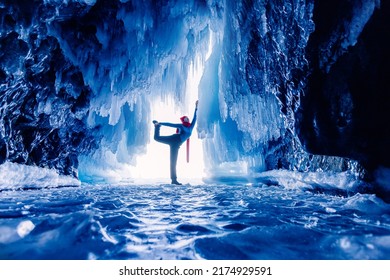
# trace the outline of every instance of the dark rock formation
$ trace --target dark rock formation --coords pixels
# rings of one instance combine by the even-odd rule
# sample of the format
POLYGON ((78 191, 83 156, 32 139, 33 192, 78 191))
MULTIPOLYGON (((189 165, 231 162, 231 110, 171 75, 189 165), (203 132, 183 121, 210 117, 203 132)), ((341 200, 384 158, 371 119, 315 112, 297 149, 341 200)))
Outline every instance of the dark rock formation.
POLYGON ((334 155, 356 159, 370 172, 380 166, 390 167, 390 126, 389 122, 390 102, 390 89, 388 71, 390 63, 390 39, 389 35, 390 27, 390 1, 381 1, 381 7, 377 8, 364 26, 364 6, 371 1, 359 1, 321 0, 315 2, 314 15, 313 19, 316 27, 310 38, 307 48, 311 71, 305 93, 301 100, 302 104, 297 114, 296 126, 300 140, 308 151, 315 154, 334 155), (362 24, 364 28, 354 44, 352 37, 355 30, 360 28, 362 24))

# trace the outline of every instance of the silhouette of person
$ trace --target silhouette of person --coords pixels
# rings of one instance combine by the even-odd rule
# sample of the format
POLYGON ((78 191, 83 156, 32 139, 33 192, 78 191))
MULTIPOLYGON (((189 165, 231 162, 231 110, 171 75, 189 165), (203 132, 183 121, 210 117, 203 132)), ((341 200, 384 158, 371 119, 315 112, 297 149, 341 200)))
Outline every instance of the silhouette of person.
POLYGON ((193 118, 191 123, 187 116, 180 117, 181 123, 176 124, 167 122, 159 122, 154 119, 153 123, 155 127, 154 132, 154 140, 161 143, 166 144, 170 146, 170 173, 172 184, 181 185, 177 180, 177 174, 176 170, 179 148, 185 141, 189 139, 192 133, 194 127, 196 123, 197 118, 198 100, 195 104, 195 109, 193 118), (164 126, 176 128, 176 133, 171 135, 165 136, 160 135, 160 126, 164 126))

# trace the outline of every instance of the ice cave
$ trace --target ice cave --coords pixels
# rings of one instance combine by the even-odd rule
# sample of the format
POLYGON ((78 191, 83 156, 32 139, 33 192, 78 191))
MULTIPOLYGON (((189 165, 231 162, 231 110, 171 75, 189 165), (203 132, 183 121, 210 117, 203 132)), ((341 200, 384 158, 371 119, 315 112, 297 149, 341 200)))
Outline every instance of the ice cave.
MULTIPOLYGON (((63 254, 59 258, 94 259, 127 258, 207 258, 277 258, 357 258, 388 259, 390 255, 390 148, 390 100, 387 68, 390 63, 390 2, 382 0, 36 0, 0 0, 0 238, 1 258, 28 258, 56 258, 54 251, 38 249, 38 245, 50 228, 56 228, 59 233, 73 232, 60 240, 70 247, 86 231, 90 233, 84 248, 63 254), (153 141, 153 120, 176 123, 182 115, 192 116, 197 99, 199 103, 197 123, 190 141, 190 161, 186 162, 184 145, 180 149, 177 169, 184 187, 171 187, 175 194, 169 192, 169 149, 153 141), (174 201, 191 194, 176 210, 181 213, 179 224, 166 230, 176 232, 159 235, 152 250, 144 249, 145 241, 138 231, 148 224, 135 209, 126 214, 115 210, 133 205, 122 197, 139 198, 155 210, 169 206, 159 204, 146 190, 174 201), (289 229, 294 232, 290 241, 296 248, 279 253, 267 248, 267 238, 274 237, 282 249, 289 248, 282 237, 289 229), (201 216, 196 222, 179 209, 185 205, 214 219, 210 226, 201 216), (57 224, 48 213, 59 205, 65 206, 63 211, 53 210, 68 223, 57 224), (265 202, 271 214, 279 217, 269 224, 260 201, 261 197, 270 199, 265 202), (321 241, 321 246, 298 240, 301 234, 321 241), (246 208, 241 220, 224 206, 234 210, 246 208), (195 207, 197 195, 205 199, 202 211, 195 207), (262 244, 263 251, 245 248, 247 243, 262 244), (338 212, 343 218, 338 227, 331 227, 338 212), (356 225, 348 230, 340 227, 347 220, 356 225), (292 203, 279 213, 274 206, 292 203), (17 225, 27 230, 23 235, 18 234, 17 225), (214 215, 202 213, 216 206, 214 215), (220 252, 210 249, 222 245, 226 247, 220 252), (309 213, 301 204, 303 199, 308 203, 309 213), (291 208, 299 209, 300 213, 288 214, 291 208), (225 213, 226 219, 219 220, 217 213, 225 213), (105 208, 111 214, 95 214, 105 208), (27 249, 20 251, 21 244, 29 244, 27 249), (11 203, 16 198, 22 205, 11 203), (125 227, 130 233, 122 234, 125 227), (110 188, 114 193, 110 201, 110 188), (47 196, 54 200, 41 200, 47 196)), ((47 249, 59 246, 48 238, 47 249)), ((173 133, 173 129, 164 127, 163 134, 173 133)))

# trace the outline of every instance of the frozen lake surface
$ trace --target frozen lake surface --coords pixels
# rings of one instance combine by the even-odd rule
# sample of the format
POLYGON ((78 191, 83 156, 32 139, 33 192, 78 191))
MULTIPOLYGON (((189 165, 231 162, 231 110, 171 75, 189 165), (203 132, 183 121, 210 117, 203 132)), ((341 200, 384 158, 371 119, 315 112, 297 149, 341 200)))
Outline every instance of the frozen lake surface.
POLYGON ((353 182, 340 180, 344 175, 334 176, 333 183, 345 184, 341 189, 327 183, 315 183, 307 178, 298 181, 296 173, 270 173, 260 178, 257 184, 208 184, 176 186, 163 184, 155 185, 82 185, 78 187, 49 188, 16 190, 4 190, 0 192, 0 259, 7 259, 217 259, 390 259, 390 206, 372 194, 363 194, 353 191, 353 182))

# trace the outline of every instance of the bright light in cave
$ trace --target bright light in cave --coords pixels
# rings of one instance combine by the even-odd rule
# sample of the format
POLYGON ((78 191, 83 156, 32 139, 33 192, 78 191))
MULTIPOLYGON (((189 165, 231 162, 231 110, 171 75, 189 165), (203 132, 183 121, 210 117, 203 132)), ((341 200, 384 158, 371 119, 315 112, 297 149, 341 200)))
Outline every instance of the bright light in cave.
MULTIPOLYGON (((198 88, 200 80, 204 71, 204 65, 203 61, 207 60, 211 55, 213 42, 213 37, 210 33, 209 47, 205 57, 198 56, 194 64, 190 66, 186 85, 185 100, 180 104, 175 104, 172 92, 171 94, 165 93, 150 100, 150 122, 148 126, 140 129, 149 129, 150 138, 146 148, 146 153, 137 156, 136 161, 128 162, 128 158, 129 153, 127 145, 127 135, 121 134, 121 140, 115 149, 102 145, 93 155, 79 155, 79 177, 81 181, 86 183, 93 182, 114 183, 159 184, 170 183, 169 156, 169 146, 154 141, 153 136, 154 128, 151 120, 155 119, 159 121, 179 123, 181 116, 186 115, 192 120, 196 100, 198 100, 198 88)), ((198 137, 196 125, 190 140, 190 162, 186 163, 186 142, 180 147, 177 169, 178 181, 184 183, 188 183, 195 184, 202 183, 202 179, 205 175, 203 153, 203 143, 198 137)), ((175 133, 175 128, 161 127, 161 135, 167 135, 175 133)), ((95 119, 91 118, 91 126, 96 125, 95 119)), ((199 100, 199 107, 202 108, 202 100, 199 100)), ((202 117, 198 113, 198 119, 202 117)))
MULTIPOLYGON (((186 115, 192 120, 195 107, 195 103, 198 98, 198 85, 203 71, 203 67, 199 67, 195 65, 190 70, 187 82, 186 97, 187 99, 185 109, 179 106, 172 100, 174 99, 166 96, 164 101, 158 98, 151 102, 152 106, 151 110, 152 114, 151 118, 161 122, 181 123, 179 117, 186 115)), ((133 172, 135 180, 147 181, 152 180, 159 183, 165 183, 170 182, 169 157, 169 146, 157 142, 153 139, 154 129, 153 125, 151 124, 150 142, 147 147, 147 154, 137 157, 137 164, 133 172)), ((196 125, 190 140, 190 159, 188 164, 186 161, 186 142, 180 147, 177 168, 178 181, 184 183, 193 183, 200 182, 204 174, 203 149, 201 140, 197 136, 196 125)), ((175 128, 161 126, 161 135, 169 135, 175 133, 175 128)), ((201 106, 201 101, 198 105, 201 106)))
MULTIPOLYGON (((164 100, 160 99, 156 99, 151 102, 152 119, 163 122, 180 123, 180 116, 187 115, 192 120, 196 100, 198 100, 198 86, 204 70, 204 66, 199 56, 190 67, 186 85, 186 104, 185 108, 180 107, 175 103, 171 97, 164 97, 164 100)), ((142 181, 158 183, 165 183, 170 182, 169 157, 169 146, 156 142, 153 138, 154 134, 153 125, 151 124, 150 142, 147 146, 147 154, 138 157, 136 167, 132 170, 133 178, 137 181, 142 181)), ((204 165, 202 140, 198 137, 196 126, 190 139, 190 159, 188 164, 186 161, 186 142, 180 147, 177 168, 178 181, 184 183, 200 183, 205 174, 204 165)), ((214 37, 210 30, 209 44, 205 59, 206 60, 211 56, 214 37)), ((162 126, 160 131, 161 135, 169 135, 175 132, 176 129, 162 126)), ((201 99, 198 106, 202 106, 201 99)))

